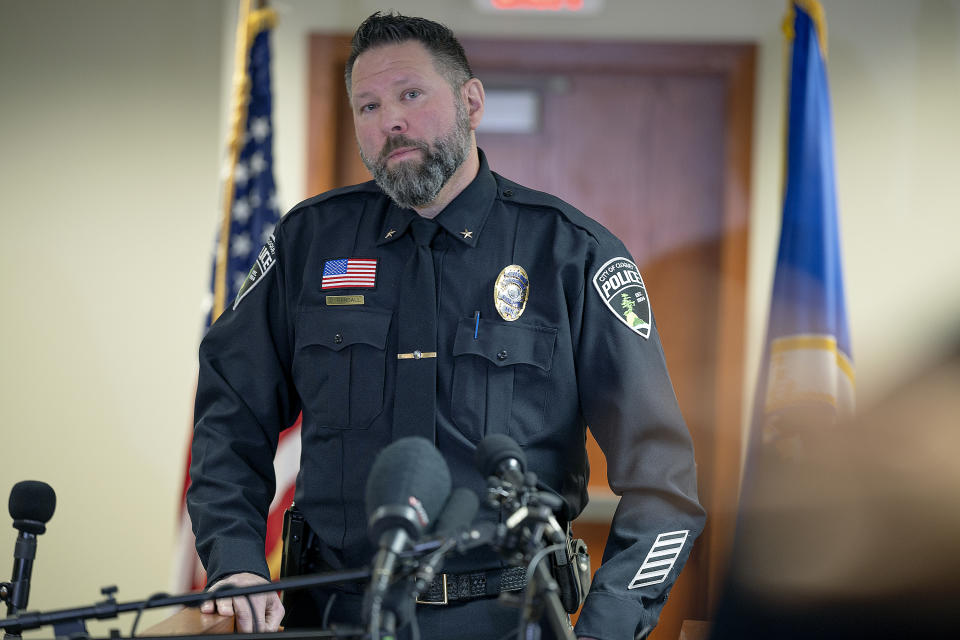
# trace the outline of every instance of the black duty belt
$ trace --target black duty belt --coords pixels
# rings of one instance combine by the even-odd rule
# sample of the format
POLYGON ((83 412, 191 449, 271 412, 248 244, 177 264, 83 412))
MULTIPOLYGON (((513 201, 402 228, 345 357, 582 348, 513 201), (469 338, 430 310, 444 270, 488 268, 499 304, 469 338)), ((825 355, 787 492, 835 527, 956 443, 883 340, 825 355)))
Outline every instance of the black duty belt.
POLYGON ((454 601, 494 596, 502 592, 522 590, 526 583, 526 567, 513 567, 505 569, 494 569, 475 573, 453 574, 441 574, 434 578, 429 587, 415 602, 421 604, 444 605, 454 601))

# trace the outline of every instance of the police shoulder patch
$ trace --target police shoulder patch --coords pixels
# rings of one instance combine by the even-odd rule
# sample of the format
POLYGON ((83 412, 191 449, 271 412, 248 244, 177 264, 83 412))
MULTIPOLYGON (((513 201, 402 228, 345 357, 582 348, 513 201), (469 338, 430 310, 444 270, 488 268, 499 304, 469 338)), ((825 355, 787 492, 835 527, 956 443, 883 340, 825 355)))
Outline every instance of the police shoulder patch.
POLYGON ((271 233, 266 243, 259 253, 257 258, 250 270, 247 277, 241 287, 233 304, 233 310, 235 310, 242 299, 257 285, 276 263, 277 250, 275 236, 271 233))
POLYGON ((593 276, 593 283, 599 295, 610 311, 631 330, 646 339, 650 336, 651 316, 649 302, 642 278, 636 265, 629 259, 622 257, 610 259, 601 266, 593 276))

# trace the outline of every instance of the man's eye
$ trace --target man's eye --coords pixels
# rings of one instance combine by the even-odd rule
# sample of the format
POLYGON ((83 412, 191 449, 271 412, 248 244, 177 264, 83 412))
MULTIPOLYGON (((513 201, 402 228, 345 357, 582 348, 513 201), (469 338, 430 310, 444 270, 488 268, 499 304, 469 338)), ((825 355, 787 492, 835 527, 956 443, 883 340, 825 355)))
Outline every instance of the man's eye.
POLYGON ((377 105, 373 103, 369 103, 369 104, 364 105, 361 107, 361 111, 364 112, 370 112, 376 109, 377 105))
POLYGON ((421 93, 420 91, 416 90, 413 90, 405 92, 405 97, 409 99, 417 98, 421 93))

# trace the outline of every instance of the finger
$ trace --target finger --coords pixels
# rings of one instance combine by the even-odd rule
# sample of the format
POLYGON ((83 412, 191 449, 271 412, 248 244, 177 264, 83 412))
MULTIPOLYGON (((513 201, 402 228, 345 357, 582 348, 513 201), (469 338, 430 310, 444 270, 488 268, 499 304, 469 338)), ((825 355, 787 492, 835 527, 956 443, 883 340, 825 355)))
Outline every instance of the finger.
POLYGON ((214 613, 216 609, 214 601, 210 600, 201 603, 200 608, 201 613, 209 614, 214 613))
POLYGON ((265 625, 269 631, 277 631, 283 618, 285 611, 280 599, 275 593, 272 593, 268 599, 265 614, 265 625))
POLYGON ((264 632, 266 623, 265 620, 265 612, 267 605, 266 599, 262 594, 252 597, 256 624, 256 629, 264 632))
POLYGON ((236 598, 233 604, 235 612, 235 618, 237 630, 243 633, 249 633, 253 631, 252 617, 250 609, 245 598, 236 598))
POLYGON ((234 608, 233 604, 232 599, 228 598, 221 598, 216 600, 216 605, 217 611, 220 615, 225 616, 229 616, 234 615, 234 608))

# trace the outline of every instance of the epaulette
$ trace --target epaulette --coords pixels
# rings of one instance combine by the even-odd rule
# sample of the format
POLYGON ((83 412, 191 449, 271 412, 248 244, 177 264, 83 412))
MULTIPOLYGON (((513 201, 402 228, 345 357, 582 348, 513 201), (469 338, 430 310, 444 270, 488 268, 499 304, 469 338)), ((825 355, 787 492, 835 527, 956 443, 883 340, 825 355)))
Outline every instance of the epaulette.
POLYGON ((292 207, 283 217, 283 219, 289 218, 293 215, 314 205, 350 195, 360 193, 382 193, 373 180, 363 183, 336 188, 317 195, 302 201, 292 207))
POLYGON ((498 193, 505 197, 507 191, 511 192, 506 201, 512 201, 523 205, 551 209, 562 215, 568 222, 587 233, 600 243, 604 238, 613 238, 612 233, 601 224, 588 216, 572 205, 554 195, 527 187, 514 182, 498 174, 493 173, 498 185, 498 193))

